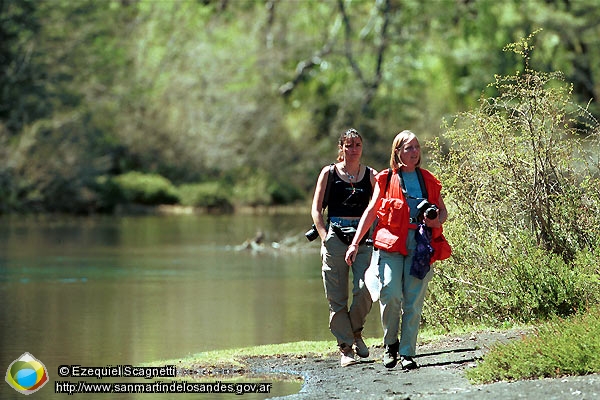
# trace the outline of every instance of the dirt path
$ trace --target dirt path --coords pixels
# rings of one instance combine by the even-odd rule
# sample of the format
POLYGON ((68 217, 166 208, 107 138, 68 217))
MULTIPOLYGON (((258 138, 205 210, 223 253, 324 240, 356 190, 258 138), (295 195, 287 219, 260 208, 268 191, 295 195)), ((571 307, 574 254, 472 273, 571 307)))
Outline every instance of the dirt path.
POLYGON ((567 377, 559 379, 547 379, 530 381, 504 382, 485 385, 472 385, 464 376, 463 370, 475 364, 476 360, 480 359, 493 343, 502 342, 520 337, 524 333, 519 331, 497 333, 489 332, 448 338, 441 341, 419 347, 416 359, 420 366, 419 370, 405 371, 399 368, 387 369, 380 363, 384 348, 371 348, 370 361, 343 368, 339 366, 338 356, 322 357, 300 357, 257 358, 248 360, 251 371, 261 374, 289 374, 302 376, 305 382, 300 393, 280 398, 285 400, 324 399, 533 399, 539 400, 557 399, 600 399, 600 374, 581 377, 567 377))

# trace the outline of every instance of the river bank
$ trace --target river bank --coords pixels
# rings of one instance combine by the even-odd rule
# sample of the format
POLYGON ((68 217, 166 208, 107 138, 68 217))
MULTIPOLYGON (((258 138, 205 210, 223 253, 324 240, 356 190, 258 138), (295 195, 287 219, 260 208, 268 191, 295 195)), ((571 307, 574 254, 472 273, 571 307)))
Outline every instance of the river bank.
POLYGON ((278 398, 288 400, 322 399, 414 399, 418 398, 437 399, 557 399, 600 399, 600 375, 572 376, 553 379, 529 380, 478 385, 471 384, 464 376, 465 369, 473 367, 493 345, 521 338, 526 333, 525 329, 505 331, 489 331, 449 336, 419 346, 417 360, 421 368, 413 371, 404 371, 400 368, 388 369, 381 364, 383 347, 378 345, 370 346, 371 356, 368 361, 344 368, 339 366, 339 357, 336 353, 322 354, 259 356, 248 357, 241 360, 241 366, 232 366, 230 375, 218 377, 225 380, 240 376, 267 380, 280 379, 300 379, 304 382, 299 393, 278 398))

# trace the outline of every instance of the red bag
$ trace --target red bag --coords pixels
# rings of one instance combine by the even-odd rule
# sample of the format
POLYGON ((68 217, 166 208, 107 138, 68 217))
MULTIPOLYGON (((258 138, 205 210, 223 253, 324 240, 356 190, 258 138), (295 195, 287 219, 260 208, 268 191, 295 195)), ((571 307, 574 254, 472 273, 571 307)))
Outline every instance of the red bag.
POLYGON ((373 245, 375 248, 391 252, 399 252, 405 255, 407 254, 406 245, 406 240, 400 240, 401 235, 393 231, 391 227, 381 224, 377 224, 373 234, 373 245))
POLYGON ((392 249, 398 240, 398 236, 390 232, 389 228, 381 225, 378 225, 375 230, 373 234, 373 245, 379 249, 388 250, 392 249))

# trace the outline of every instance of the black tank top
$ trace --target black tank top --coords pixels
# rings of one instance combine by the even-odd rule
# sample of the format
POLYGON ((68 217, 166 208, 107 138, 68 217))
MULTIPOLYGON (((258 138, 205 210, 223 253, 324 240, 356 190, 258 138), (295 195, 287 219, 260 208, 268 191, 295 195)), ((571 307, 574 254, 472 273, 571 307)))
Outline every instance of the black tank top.
POLYGON ((373 191, 371 183, 371 168, 366 166, 366 170, 362 180, 354 184, 354 189, 350 183, 343 181, 337 172, 337 168, 334 168, 334 173, 329 195, 328 210, 328 217, 360 217, 367 206, 370 200, 373 191))

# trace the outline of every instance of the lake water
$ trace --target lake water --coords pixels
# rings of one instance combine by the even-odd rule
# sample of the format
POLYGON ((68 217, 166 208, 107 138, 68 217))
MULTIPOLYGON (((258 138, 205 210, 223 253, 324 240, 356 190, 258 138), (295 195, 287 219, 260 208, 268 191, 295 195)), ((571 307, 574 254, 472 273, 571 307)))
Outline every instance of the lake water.
MULTIPOLYGON (((54 394, 54 381, 61 380, 56 372, 60 365, 98 366, 138 364, 159 360, 167 360, 212 350, 309 340, 334 340, 328 329, 328 309, 321 282, 318 242, 308 243, 302 234, 310 225, 308 213, 303 215, 147 216, 72 218, 40 217, 0 219, 0 297, 2 304, 0 315, 0 365, 3 375, 10 364, 27 351, 46 365, 51 381, 34 396, 53 399, 64 398, 65 394, 54 394), (289 241, 297 244, 291 252, 286 247, 260 252, 236 249, 237 245, 254 236, 258 230, 264 232, 267 245, 289 241)), ((382 337, 377 308, 375 306, 365 326, 365 337, 382 337)), ((298 383, 273 382, 272 395, 282 395, 300 390, 298 383)), ((0 399, 24 398, 4 382, 0 386, 0 399)), ((118 395, 124 399, 171 399, 174 395, 118 395)), ((212 398, 208 395, 179 395, 175 398, 212 398)), ((95 398, 112 398, 111 395, 78 394, 95 398)), ((243 395, 246 399, 269 397, 243 395)), ((224 399, 236 395, 211 396, 224 399)))

